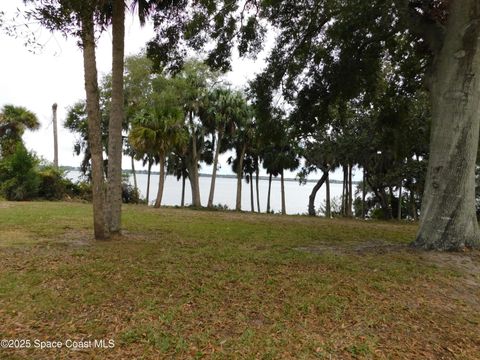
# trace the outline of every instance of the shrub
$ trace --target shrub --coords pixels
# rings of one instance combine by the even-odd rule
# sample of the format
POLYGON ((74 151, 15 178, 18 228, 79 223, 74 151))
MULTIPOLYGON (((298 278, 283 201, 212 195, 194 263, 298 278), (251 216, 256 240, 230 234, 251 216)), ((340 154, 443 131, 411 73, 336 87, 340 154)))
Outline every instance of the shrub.
POLYGON ((40 181, 40 179, 36 171, 37 166, 39 162, 35 155, 27 151, 23 144, 18 144, 14 153, 0 161, 0 193, 8 200, 13 200, 18 201, 31 199, 37 197, 40 181))
POLYGON ((52 166, 45 166, 38 173, 40 180, 38 195, 40 197, 49 200, 59 200, 64 199, 67 194, 67 186, 71 181, 65 178, 63 172, 59 170, 52 166))

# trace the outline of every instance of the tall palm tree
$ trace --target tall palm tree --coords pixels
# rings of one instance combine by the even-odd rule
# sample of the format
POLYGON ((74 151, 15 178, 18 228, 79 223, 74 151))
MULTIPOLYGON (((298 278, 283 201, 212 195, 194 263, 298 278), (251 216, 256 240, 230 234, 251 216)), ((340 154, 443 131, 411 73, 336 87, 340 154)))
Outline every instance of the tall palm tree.
POLYGON ((154 207, 160 207, 163 194, 164 183, 166 174, 165 171, 166 160, 168 155, 174 148, 177 144, 185 142, 185 133, 183 125, 184 113, 176 101, 175 93, 164 92, 161 94, 156 94, 151 108, 145 111, 144 116, 140 117, 134 123, 129 138, 133 148, 148 153, 158 158, 160 166, 159 187, 154 207))
POLYGON ((215 186, 218 164, 218 160, 221 149, 223 138, 226 133, 230 135, 233 133, 241 121, 242 113, 245 101, 240 93, 222 88, 218 88, 211 92, 208 97, 206 112, 207 119, 211 121, 214 128, 217 134, 215 152, 213 162, 213 166, 210 190, 208 202, 208 207, 212 207, 213 205, 215 186))

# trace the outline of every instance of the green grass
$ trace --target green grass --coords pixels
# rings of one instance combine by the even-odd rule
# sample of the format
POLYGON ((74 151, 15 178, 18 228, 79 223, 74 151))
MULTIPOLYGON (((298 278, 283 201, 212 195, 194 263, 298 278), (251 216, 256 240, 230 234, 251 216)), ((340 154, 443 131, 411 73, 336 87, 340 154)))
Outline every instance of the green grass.
MULTIPOLYGON (((479 305, 468 297, 479 299, 479 287, 464 281, 465 276, 455 268, 441 266, 431 258, 402 246, 414 238, 417 225, 382 222, 364 222, 352 220, 326 220, 309 218, 171 209, 154 210, 141 206, 125 206, 123 214, 124 237, 106 242, 94 242, 91 231, 91 206, 86 204, 42 202, 22 203, 0 203, 0 338, 49 339, 115 339, 115 348, 78 351, 63 349, 57 351, 32 349, 0 350, 0 359, 84 359, 237 358, 246 359, 313 358, 338 359, 361 358, 480 358, 479 305), (365 244, 380 244, 378 248, 361 248, 365 244)), ((472 280, 478 285, 479 277, 472 280)))

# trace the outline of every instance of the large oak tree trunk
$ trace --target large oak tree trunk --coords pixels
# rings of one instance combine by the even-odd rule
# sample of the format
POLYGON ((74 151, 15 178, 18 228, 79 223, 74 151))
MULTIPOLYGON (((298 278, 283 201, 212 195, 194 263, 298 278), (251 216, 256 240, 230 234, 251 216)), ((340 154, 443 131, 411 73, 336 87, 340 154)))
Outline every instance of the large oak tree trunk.
POLYGON ((159 184, 156 200, 154 206, 154 208, 160 208, 163 195, 163 194, 165 179, 165 157, 166 156, 162 155, 159 160, 160 165, 159 184))
POLYGON ((215 154, 214 158, 212 175, 211 182, 209 197, 207 207, 211 208, 213 205, 215 186, 217 171, 219 154, 220 152, 220 144, 222 140, 223 136, 223 132, 219 130, 218 135, 217 143, 216 147, 215 154))
POLYGON ((238 163, 237 172, 237 188, 236 201, 236 205, 235 210, 237 211, 241 211, 241 204, 242 188, 243 162, 246 150, 246 145, 245 143, 242 147, 238 163))
POLYGON ((413 246, 424 249, 447 250, 461 250, 466 247, 473 248, 480 248, 480 234, 475 212, 475 168, 478 145, 480 113, 480 54, 479 50, 480 20, 480 6, 477 0, 451 1, 449 20, 442 46, 436 58, 431 84, 432 112, 432 122, 429 160, 425 188, 422 203, 420 226, 413 246))
POLYGON ((101 139, 101 132, 98 83, 95 50, 95 39, 93 13, 87 18, 83 19, 82 26, 82 35, 84 66, 85 87, 86 93, 88 120, 88 139, 91 156, 92 178, 92 194, 93 210, 94 232, 95 239, 102 240, 109 238, 109 229, 106 216, 105 207, 105 194, 103 164, 103 151, 101 139))
POLYGON ((122 188, 122 125, 124 114, 123 80, 124 78, 124 50, 125 24, 125 7, 124 0, 114 0, 112 11, 112 89, 108 139, 108 179, 107 208, 110 232, 116 233, 120 232, 121 222, 122 188))

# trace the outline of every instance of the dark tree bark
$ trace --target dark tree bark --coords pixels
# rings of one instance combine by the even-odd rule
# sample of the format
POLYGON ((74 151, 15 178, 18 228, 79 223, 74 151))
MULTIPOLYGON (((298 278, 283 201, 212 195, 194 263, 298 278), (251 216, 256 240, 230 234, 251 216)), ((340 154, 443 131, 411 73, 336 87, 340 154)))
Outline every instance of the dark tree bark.
POLYGON ((99 95, 95 50, 95 38, 93 12, 89 16, 84 18, 82 22, 82 36, 84 67, 85 86, 87 103, 88 123, 88 139, 91 156, 92 176, 92 192, 94 231, 95 240, 104 240, 109 238, 109 228, 107 219, 105 206, 106 206, 104 178, 101 132, 100 118, 99 95))
POLYGON ((480 56, 479 45, 480 39, 480 7, 477 0, 450 1, 448 24, 444 33, 440 33, 435 37, 436 43, 441 43, 434 64, 430 86, 432 105, 432 120, 429 158, 424 195, 422 201, 422 207, 419 231, 412 245, 418 248, 457 251, 466 248, 480 248, 480 235, 475 210, 475 169, 478 145, 480 115, 480 56))
POLYGON ((123 104, 124 105, 123 89, 124 75, 124 49, 125 27, 125 7, 124 0, 114 0, 112 10, 112 89, 108 139, 108 182, 107 203, 109 226, 110 232, 115 233, 120 232, 121 222, 122 188, 122 126, 124 114, 123 104))
POLYGON ((310 216, 316 216, 315 204, 315 200, 317 193, 328 178, 329 170, 325 170, 327 171, 324 171, 322 176, 315 185, 310 195, 309 194, 309 199, 308 212, 310 216))

